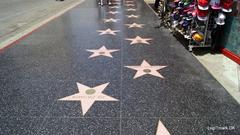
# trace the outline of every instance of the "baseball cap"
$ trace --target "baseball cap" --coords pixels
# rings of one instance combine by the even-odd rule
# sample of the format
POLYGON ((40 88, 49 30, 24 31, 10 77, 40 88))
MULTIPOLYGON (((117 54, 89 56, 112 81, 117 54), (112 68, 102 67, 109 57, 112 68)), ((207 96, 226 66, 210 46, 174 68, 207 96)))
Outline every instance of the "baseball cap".
POLYGON ((214 9, 216 10, 221 9, 220 2, 220 0, 211 0, 210 3, 210 4, 213 10, 214 9))
POLYGON ((198 8, 202 10, 208 10, 209 6, 209 0, 198 0, 198 8))
POLYGON ((198 7, 197 9, 197 18, 201 21, 205 21, 208 19, 207 15, 208 17, 208 12, 210 11, 206 10, 200 10, 198 7))
POLYGON ((221 0, 221 3, 222 11, 227 12, 232 12, 232 10, 233 0, 221 0))
POLYGON ((224 25, 225 24, 225 20, 226 18, 225 14, 224 14, 220 12, 218 15, 217 19, 216 17, 215 20, 216 24, 220 25, 224 25))

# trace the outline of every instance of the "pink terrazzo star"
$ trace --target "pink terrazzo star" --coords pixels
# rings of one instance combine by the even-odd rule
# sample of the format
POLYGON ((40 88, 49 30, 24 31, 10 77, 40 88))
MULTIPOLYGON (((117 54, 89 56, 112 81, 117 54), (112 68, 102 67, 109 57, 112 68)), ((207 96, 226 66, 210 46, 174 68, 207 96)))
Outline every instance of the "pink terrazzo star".
POLYGON ((128 8, 130 9, 126 9, 126 11, 136 11, 136 9, 132 8, 128 8))
POLYGON ((148 75, 147 74, 151 75, 164 79, 164 78, 157 70, 163 69, 164 68, 168 66, 156 65, 158 66, 151 66, 147 61, 143 60, 142 64, 139 66, 125 66, 125 67, 135 70, 137 70, 137 72, 134 77, 134 79, 135 79, 144 75, 148 75))
POLYGON ((170 135, 169 131, 168 131, 161 121, 159 121, 157 129, 156 135, 170 135))
POLYGON ((132 4, 126 4, 127 7, 134 7, 136 5, 132 4))
POLYGON ((111 11, 107 13, 111 14, 115 14, 114 15, 119 13, 121 12, 115 11, 111 11))
POLYGON ((103 35, 107 34, 112 35, 116 35, 116 32, 120 32, 120 30, 115 30, 108 29, 104 30, 96 30, 101 33, 98 35, 103 35))
POLYGON ((111 22, 115 22, 119 21, 119 19, 115 19, 112 18, 108 19, 103 19, 105 23, 111 22))
POLYGON ((139 18, 139 16, 131 14, 132 15, 125 15, 129 18, 139 18))
POLYGON ((86 113, 96 101, 118 101, 118 100, 114 98, 102 93, 104 89, 108 86, 109 83, 107 83, 91 88, 82 84, 78 83, 77 84, 78 90, 79 92, 75 94, 59 99, 61 101, 80 101, 81 103, 83 117, 86 113))
POLYGON ((104 56, 112 58, 114 57, 110 54, 112 53, 120 50, 116 49, 108 49, 104 46, 100 47, 102 48, 96 49, 88 49, 87 51, 94 53, 90 56, 88 57, 91 58, 100 56, 104 56))
POLYGON ((130 45, 131 43, 131 45, 136 44, 141 44, 139 43, 144 44, 150 45, 150 43, 148 41, 152 40, 152 38, 142 38, 139 36, 134 37, 136 38, 126 38, 125 40, 131 41, 130 45))
POLYGON ((143 28, 144 24, 141 24, 134 23, 130 24, 124 24, 128 26, 128 28, 143 28))
POLYGON ((117 9, 121 7, 118 6, 112 6, 108 8, 114 9, 117 9))

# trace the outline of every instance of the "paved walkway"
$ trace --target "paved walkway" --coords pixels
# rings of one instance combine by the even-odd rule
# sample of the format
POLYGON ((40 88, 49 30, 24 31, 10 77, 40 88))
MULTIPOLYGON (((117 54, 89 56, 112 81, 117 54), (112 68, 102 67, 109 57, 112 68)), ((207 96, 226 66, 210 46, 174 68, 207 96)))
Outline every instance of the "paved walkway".
POLYGON ((4 48, 6 44, 8 44, 36 28, 48 21, 50 19, 60 15, 71 7, 79 5, 83 0, 66 0, 64 1, 48 0, 2 0, 0 2, 0 49, 4 48))
POLYGON ((240 134, 240 106, 191 54, 166 30, 154 29, 157 18, 143 1, 138 0, 128 0, 114 6, 99 7, 95 0, 88 0, 39 29, 0 54, 0 127, 0 135, 17 134, 21 135, 30 134, 54 135, 58 134, 69 135, 167 135, 207 135, 211 134, 222 135, 235 135, 240 134))

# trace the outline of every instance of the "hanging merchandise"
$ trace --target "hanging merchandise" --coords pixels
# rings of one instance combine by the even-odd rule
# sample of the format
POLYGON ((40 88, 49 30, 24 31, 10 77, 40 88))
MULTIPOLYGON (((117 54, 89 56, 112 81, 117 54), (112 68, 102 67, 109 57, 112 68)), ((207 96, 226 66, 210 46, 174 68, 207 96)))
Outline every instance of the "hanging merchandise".
POLYGON ((211 0, 210 3, 212 9, 217 10, 221 9, 220 2, 220 0, 211 0))
POLYGON ((209 8, 209 0, 198 0, 198 8, 201 10, 208 10, 209 8))
POLYGON ((184 4, 183 0, 179 2, 177 8, 179 10, 183 9, 184 8, 184 4))
POLYGON ((197 9, 197 18, 201 21, 206 21, 208 18, 208 14, 209 10, 203 10, 199 9, 199 6, 197 9))
POLYGON ((193 20, 194 16, 193 17, 192 12, 188 12, 187 15, 186 20, 191 21, 193 20))
POLYGON ((232 12, 232 10, 233 0, 221 0, 221 5, 223 13, 224 12, 228 12, 226 13, 232 12))
POLYGON ((202 32, 192 31, 192 39, 196 42, 200 43, 204 40, 204 36, 202 32))
POLYGON ((172 17, 173 23, 172 22, 173 26, 174 27, 175 27, 179 24, 180 16, 179 11, 177 10, 172 13, 174 14, 171 14, 171 19, 172 17))
POLYGON ((186 0, 182 1, 184 6, 186 7, 187 6, 194 1, 192 0, 186 0))
POLYGON ((226 18, 225 14, 220 12, 221 13, 219 13, 217 18, 215 18, 215 21, 217 25, 224 25, 225 24, 225 20, 226 18))
POLYGON ((192 12, 192 16, 195 17, 197 16, 197 9, 194 9, 192 12))
POLYGON ((225 25, 226 16, 226 12, 231 12, 232 8, 232 4, 233 0, 173 0, 173 1, 166 4, 166 11, 163 18, 167 20, 163 21, 166 22, 166 26, 171 30, 173 34, 177 34, 178 33, 183 36, 183 37, 189 41, 188 48, 189 46, 189 51, 192 51, 192 48, 199 47, 211 47, 212 43, 212 42, 216 41, 216 36, 212 36, 212 31, 214 31, 217 26, 221 26, 225 25))

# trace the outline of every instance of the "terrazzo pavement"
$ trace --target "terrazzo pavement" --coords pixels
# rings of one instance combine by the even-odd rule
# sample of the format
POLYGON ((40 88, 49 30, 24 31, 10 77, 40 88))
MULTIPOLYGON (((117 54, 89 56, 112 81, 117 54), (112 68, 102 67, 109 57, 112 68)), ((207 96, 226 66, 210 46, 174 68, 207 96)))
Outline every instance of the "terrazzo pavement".
POLYGON ((172 135, 240 135, 240 106, 208 72, 167 30, 154 28, 158 18, 142 0, 127 0, 111 6, 99 6, 96 1, 88 0, 70 10, 61 16, 53 20, 0 54, 0 135, 25 135, 29 134, 36 135, 55 135, 59 134, 66 135, 156 135, 159 121, 164 125, 163 129, 167 130, 172 135), (97 95, 97 89, 78 89, 77 83, 93 88, 109 82, 108 86, 103 89, 102 93, 118 100, 116 101, 106 101, 104 97, 97 95), (63 98, 86 90, 85 96, 80 96, 76 99, 86 99, 90 102, 97 97, 98 101, 91 104, 79 101, 64 101, 58 100, 63 98), (89 58, 93 53, 87 50, 97 50, 103 46, 110 50, 119 50, 111 53, 112 58, 101 55, 89 58), (148 62, 150 66, 145 66, 145 73, 137 78, 133 78, 138 71, 129 68, 125 66, 140 66, 144 60, 148 62), (134 45, 126 38, 135 38, 137 35, 143 38, 151 38, 146 45, 142 40, 135 40, 134 45), (165 66, 167 67, 157 70, 163 77, 158 77, 151 74, 153 66, 165 66), (115 34, 105 33, 101 35, 98 30, 107 30, 105 29, 118 30, 115 34), (138 27, 132 28, 124 24, 133 24, 131 23, 144 24, 142 28, 138 27), (84 115, 82 111, 83 104, 89 108, 84 115), (120 19, 117 21, 107 22, 103 19, 120 19), (132 14, 139 18, 127 18, 132 14), (129 3, 125 1, 134 1, 129 3))

